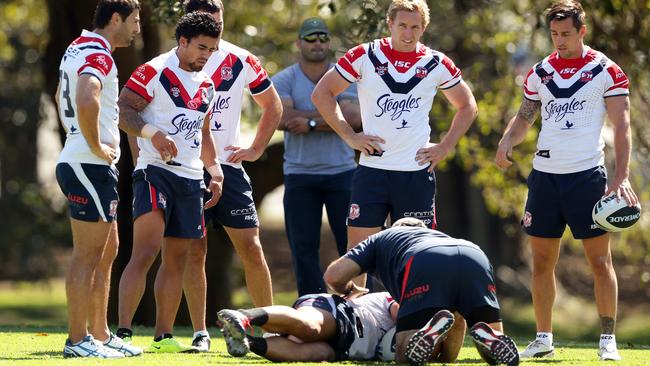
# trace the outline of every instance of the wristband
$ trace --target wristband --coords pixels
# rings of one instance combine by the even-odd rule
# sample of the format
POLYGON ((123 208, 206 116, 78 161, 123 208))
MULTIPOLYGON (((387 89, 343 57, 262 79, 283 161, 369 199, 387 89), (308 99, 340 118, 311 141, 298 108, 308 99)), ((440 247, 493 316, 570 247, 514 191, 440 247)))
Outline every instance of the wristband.
POLYGON ((206 168, 206 169, 211 176, 212 177, 218 176, 222 176, 223 174, 219 164, 216 164, 211 166, 206 168))
POLYGON ((145 138, 150 139, 158 132, 160 132, 160 130, 154 126, 150 124, 145 124, 141 130, 140 132, 141 136, 145 138))

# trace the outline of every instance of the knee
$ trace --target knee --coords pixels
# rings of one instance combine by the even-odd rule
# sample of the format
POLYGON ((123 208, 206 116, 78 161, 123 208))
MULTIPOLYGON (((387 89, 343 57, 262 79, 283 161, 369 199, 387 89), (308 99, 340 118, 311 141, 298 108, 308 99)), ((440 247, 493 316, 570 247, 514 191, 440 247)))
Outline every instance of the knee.
POLYGON ((296 334, 297 337, 304 341, 309 341, 318 340, 321 330, 319 326, 307 322, 303 322, 299 324, 297 331, 300 335, 296 334))
POLYGON ((614 272, 612 260, 610 255, 606 255, 604 256, 600 256, 590 259, 591 266, 594 276, 599 277, 608 277, 614 272))
POLYGON ((253 265, 264 265, 265 261, 263 250, 260 242, 255 238, 251 238, 243 241, 239 254, 243 262, 247 262, 253 265))
POLYGON ((555 268, 555 259, 550 256, 542 254, 537 254, 533 259, 533 276, 547 275, 550 273, 554 272, 555 268))
POLYGON ((205 264, 207 253, 207 248, 202 241, 197 242, 193 242, 190 246, 189 250, 186 255, 187 255, 187 262, 188 266, 202 266, 205 264))

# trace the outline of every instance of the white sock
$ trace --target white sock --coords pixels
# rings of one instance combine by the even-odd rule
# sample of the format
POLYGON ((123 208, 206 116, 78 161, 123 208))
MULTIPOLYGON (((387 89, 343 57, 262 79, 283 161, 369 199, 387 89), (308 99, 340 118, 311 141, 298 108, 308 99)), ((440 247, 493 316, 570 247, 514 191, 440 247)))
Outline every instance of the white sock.
POLYGON ((193 339, 195 339, 200 336, 203 336, 208 338, 209 340, 210 338, 209 334, 207 330, 202 330, 200 331, 194 332, 193 337, 193 339))
POLYGON ((550 332, 537 332, 536 335, 536 340, 538 340, 542 342, 549 347, 553 345, 553 334, 550 332))
POLYGON ((615 334, 601 334, 600 336, 600 340, 599 345, 602 346, 611 342, 615 344, 616 344, 615 334))

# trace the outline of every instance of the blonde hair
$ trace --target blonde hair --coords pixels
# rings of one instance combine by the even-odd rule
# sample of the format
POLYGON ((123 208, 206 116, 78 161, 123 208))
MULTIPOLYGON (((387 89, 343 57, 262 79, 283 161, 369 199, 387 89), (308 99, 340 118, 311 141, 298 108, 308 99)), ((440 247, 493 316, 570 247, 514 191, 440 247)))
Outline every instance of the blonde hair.
POLYGON ((430 21, 429 8, 425 0, 393 0, 391 4, 388 9, 387 20, 391 21, 395 20, 397 12, 400 11, 418 12, 422 18, 423 28, 427 27, 430 21))

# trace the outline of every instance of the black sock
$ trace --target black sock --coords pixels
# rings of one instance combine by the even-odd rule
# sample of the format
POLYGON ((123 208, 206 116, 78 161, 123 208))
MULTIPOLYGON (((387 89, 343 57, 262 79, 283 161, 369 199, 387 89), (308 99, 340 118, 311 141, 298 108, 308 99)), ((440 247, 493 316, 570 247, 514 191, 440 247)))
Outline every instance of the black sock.
POLYGON ((261 337, 253 337, 249 335, 248 335, 246 336, 249 342, 250 351, 260 356, 265 356, 265 355, 267 351, 267 340, 261 337))
POLYGON ((157 342, 158 342, 166 338, 173 338, 173 335, 170 333, 163 333, 162 335, 154 338, 154 341, 157 342))
POLYGON ((249 320, 251 325, 258 326, 262 326, 268 322, 268 313, 264 309, 260 308, 253 308, 255 309, 241 310, 237 310, 246 316, 249 320))
POLYGON ((132 337, 133 333, 131 329, 127 328, 118 328, 116 332, 116 336, 122 339, 129 337, 132 337))

